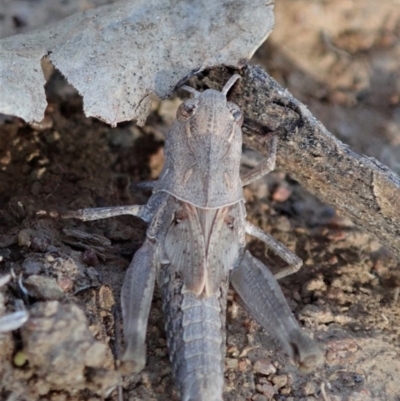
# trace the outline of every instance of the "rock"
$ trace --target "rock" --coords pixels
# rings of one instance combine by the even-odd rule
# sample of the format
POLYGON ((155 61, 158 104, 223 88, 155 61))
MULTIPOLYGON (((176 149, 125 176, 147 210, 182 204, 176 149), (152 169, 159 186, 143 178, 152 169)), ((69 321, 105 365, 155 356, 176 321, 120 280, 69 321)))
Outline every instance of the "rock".
POLYGON ((285 186, 283 185, 279 185, 276 189, 272 195, 272 199, 277 202, 284 202, 291 196, 292 192, 292 191, 285 186))
POLYGON ((89 266, 95 267, 99 265, 99 261, 96 252, 92 249, 88 249, 84 251, 82 255, 82 261, 89 266))
POLYGON ((234 358, 226 358, 225 362, 227 370, 228 369, 237 369, 238 367, 238 360, 234 358))
POLYGON ((316 387, 315 383, 310 381, 306 383, 303 388, 303 393, 305 396, 312 395, 315 393, 316 387))
POLYGON ((281 388, 287 385, 288 381, 288 379, 287 375, 276 375, 278 376, 274 376, 272 379, 273 384, 278 388, 281 388))
POLYGON ((318 292, 325 292, 327 288, 326 284, 324 282, 322 277, 318 277, 313 279, 309 281, 303 286, 302 291, 302 295, 306 297, 307 296, 311 296, 313 293, 318 292))
POLYGON ((33 235, 33 231, 30 229, 22 229, 18 234, 17 236, 18 240, 18 245, 22 247, 30 247, 31 243, 31 236, 33 235))
POLYGON ((308 318, 312 319, 315 323, 324 324, 331 323, 335 321, 335 317, 333 315, 331 310, 327 306, 323 307, 311 304, 307 304, 302 310, 299 315, 299 317, 302 321, 308 318))
POLYGON ((64 276, 60 276, 57 280, 57 284, 59 285, 63 292, 68 292, 72 290, 73 289, 74 283, 69 277, 64 276))
POLYGON ((63 305, 56 301, 49 302, 38 302, 30 309, 30 318, 21 330, 23 350, 38 379, 43 383, 43 389, 39 392, 43 395, 47 393, 45 388, 60 389, 72 388, 77 391, 88 387, 88 375, 91 389, 102 396, 118 383, 118 375, 112 370, 103 368, 107 366, 112 367, 113 363, 111 355, 106 345, 95 340, 88 329, 88 323, 82 310, 74 304, 63 305))
POLYGON ((268 376, 275 373, 276 369, 272 363, 269 359, 260 359, 255 362, 255 363, 253 368, 255 373, 261 374, 267 376, 268 376))
POLYGON ((264 395, 268 401, 271 400, 276 393, 276 389, 269 383, 263 383, 265 384, 260 384, 256 386, 257 390, 258 391, 264 395))
POLYGON ((30 275, 35 275, 40 273, 43 266, 43 263, 33 258, 28 258, 23 261, 22 266, 23 269, 25 274, 30 275))
POLYGON ((36 252, 40 252, 42 253, 46 252, 50 243, 49 239, 39 236, 33 236, 31 239, 31 249, 36 252))
POLYGON ((107 355, 107 348, 105 344, 99 342, 95 342, 87 349, 86 354, 85 361, 85 365, 89 367, 96 367, 100 368, 107 355))
POLYGON ((57 285, 56 279, 50 277, 38 275, 30 275, 24 282, 24 284, 28 290, 31 295, 36 298, 43 300, 60 300, 64 295, 64 293, 58 284, 57 285))

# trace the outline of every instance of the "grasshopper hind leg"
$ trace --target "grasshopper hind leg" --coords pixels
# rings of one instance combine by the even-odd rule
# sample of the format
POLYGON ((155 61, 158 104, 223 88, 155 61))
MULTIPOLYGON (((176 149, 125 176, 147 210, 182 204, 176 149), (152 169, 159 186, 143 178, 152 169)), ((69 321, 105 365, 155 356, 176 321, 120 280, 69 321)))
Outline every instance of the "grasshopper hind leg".
POLYGON ((295 319, 289 307, 276 279, 267 267, 247 251, 246 251, 239 265, 232 270, 230 278, 232 285, 238 294, 244 307, 283 347, 292 359, 299 365, 299 369, 304 372, 310 371, 322 361, 323 357, 320 349, 316 342, 307 336, 302 330, 295 319))

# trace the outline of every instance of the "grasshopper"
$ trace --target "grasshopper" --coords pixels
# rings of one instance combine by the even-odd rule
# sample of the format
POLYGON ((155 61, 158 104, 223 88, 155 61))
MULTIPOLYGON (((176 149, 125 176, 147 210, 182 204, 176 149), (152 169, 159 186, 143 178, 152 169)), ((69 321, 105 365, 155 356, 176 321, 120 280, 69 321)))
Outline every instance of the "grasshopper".
POLYGON ((318 344, 304 333, 293 316, 276 280, 297 271, 303 263, 299 258, 269 235, 246 220, 243 186, 247 185, 273 170, 275 165, 276 139, 272 140, 269 156, 246 175, 240 176, 240 162, 242 150, 242 113, 236 104, 227 101, 227 93, 240 76, 236 74, 226 83, 221 92, 209 89, 201 93, 190 87, 184 86, 193 96, 179 106, 175 121, 166 137, 165 146, 165 164, 160 177, 153 186, 152 194, 147 204, 127 206, 84 209, 64 214, 63 218, 76 218, 86 221, 122 215, 135 215, 149 223, 144 244, 136 253, 127 271, 122 289, 121 300, 125 346, 121 361, 121 371, 132 374, 142 370, 146 362, 146 331, 155 282, 161 287, 167 342, 175 380, 179 388, 182 401, 223 401, 225 342, 226 337, 225 322, 228 286, 230 282, 238 295, 241 303, 253 317, 279 341, 283 348, 303 371, 309 371, 322 361, 322 354, 318 344), (245 249, 245 233, 260 239, 287 263, 288 267, 274 276, 267 267, 245 249))

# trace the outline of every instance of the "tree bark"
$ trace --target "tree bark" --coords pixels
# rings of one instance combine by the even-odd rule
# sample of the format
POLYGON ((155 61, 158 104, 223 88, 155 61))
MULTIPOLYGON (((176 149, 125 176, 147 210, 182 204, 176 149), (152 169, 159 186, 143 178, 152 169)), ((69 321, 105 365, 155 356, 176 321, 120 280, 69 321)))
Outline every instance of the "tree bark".
MULTIPOLYGON (((400 178, 388 168, 373 158, 358 155, 328 131, 310 112, 305 106, 284 89, 261 68, 257 66, 248 66, 240 71, 242 78, 229 93, 229 99, 239 105, 246 117, 243 128, 244 143, 266 155, 271 134, 278 135, 277 167, 289 173, 306 188, 325 202, 331 205, 350 217, 355 224, 372 234, 385 246, 400 258, 400 178)), ((225 68, 216 68, 208 72, 207 81, 222 86, 233 73, 225 68)))

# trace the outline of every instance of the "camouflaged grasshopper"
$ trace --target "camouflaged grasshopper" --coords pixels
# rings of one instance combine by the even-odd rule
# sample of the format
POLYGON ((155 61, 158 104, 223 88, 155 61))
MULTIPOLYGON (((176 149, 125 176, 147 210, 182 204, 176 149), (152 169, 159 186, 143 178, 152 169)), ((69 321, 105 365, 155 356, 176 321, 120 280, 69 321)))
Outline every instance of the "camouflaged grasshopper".
POLYGON ((135 254, 125 277, 121 297, 125 343, 126 347, 121 359, 123 371, 133 373, 143 369, 146 361, 146 330, 155 281, 161 287, 167 340, 174 375, 183 401, 222 401, 224 378, 225 338, 225 320, 228 286, 230 282, 239 296, 242 304, 256 320, 277 339, 292 359, 305 371, 310 370, 322 360, 322 354, 316 343, 304 334, 292 314, 276 279, 297 271, 302 263, 300 259, 269 235, 247 221, 242 187, 270 172, 275 167, 276 139, 273 140, 269 157, 248 173, 241 177, 239 172, 242 149, 242 115, 237 105, 226 100, 227 92, 240 76, 235 74, 226 84, 221 92, 209 89, 201 93, 189 87, 182 87, 195 96, 183 102, 178 109, 176 119, 167 135, 165 143, 165 165, 159 179, 154 185, 152 195, 145 206, 127 206, 86 209, 68 213, 62 217, 92 220, 127 214, 137 216, 149 224, 144 244, 135 254), (245 250, 245 233, 252 235, 264 242, 290 265, 274 277, 266 266, 245 250))

